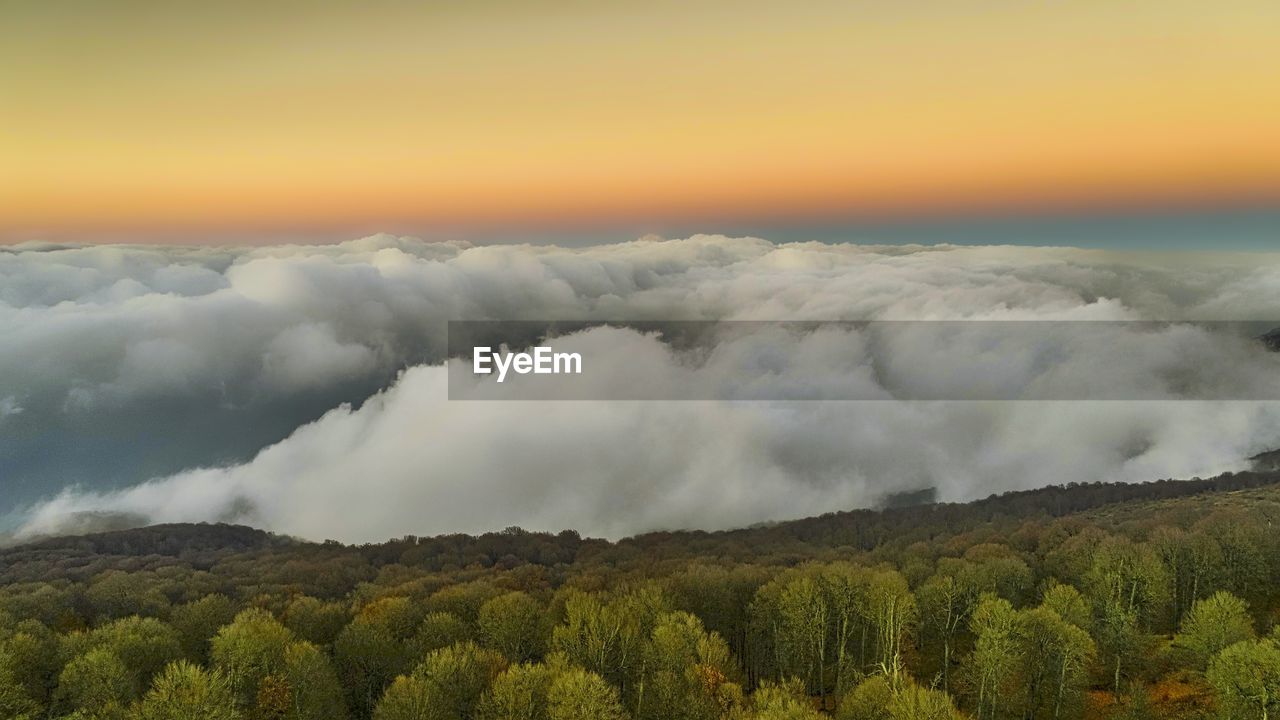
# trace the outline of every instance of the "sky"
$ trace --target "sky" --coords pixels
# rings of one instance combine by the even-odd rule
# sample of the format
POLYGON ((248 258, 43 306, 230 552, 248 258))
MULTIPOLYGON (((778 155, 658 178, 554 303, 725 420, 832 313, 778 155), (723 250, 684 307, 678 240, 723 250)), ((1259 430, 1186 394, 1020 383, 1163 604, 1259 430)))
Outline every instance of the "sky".
POLYGON ((447 320, 576 319, 825 320, 1245 320, 1280 325, 1280 4, 1270 0, 785 2, 441 2, 0 0, 0 485, 0 539, 90 528, 97 524, 226 519, 310 537, 359 541, 517 525, 611 536, 675 527, 724 528, 874 504, 888 492, 932 486, 948 501, 1059 482, 1201 476, 1246 468, 1251 454, 1280 447, 1280 403, 1224 400, 1275 397, 1279 357, 1251 338, 1228 341, 1196 328, 1146 333, 1118 323, 1104 352, 1067 352, 1050 342, 1006 356, 933 343, 883 343, 873 334, 754 335, 687 352, 646 334, 594 327, 571 340, 603 353, 606 383, 636 382, 631 368, 664 397, 687 397, 687 382, 748 389, 753 402, 554 403, 449 401, 444 333, 447 320), (789 403, 861 382, 873 393, 921 383, 942 398, 992 379, 1091 397, 1132 387, 1173 402, 789 403), (1122 379, 1115 389, 1098 379, 1102 363, 1122 379))
POLYGON ((0 241, 220 241, 339 240, 376 232, 492 236, 694 229, 846 227, 902 218, 1059 216, 1271 208, 1280 205, 1280 4, 1267 0, 1153 0, 1032 3, 1007 0, 922 0, 918 2, 692 2, 596 3, 559 1, 466 3, 176 2, 6 1, 0 13, 0 241))

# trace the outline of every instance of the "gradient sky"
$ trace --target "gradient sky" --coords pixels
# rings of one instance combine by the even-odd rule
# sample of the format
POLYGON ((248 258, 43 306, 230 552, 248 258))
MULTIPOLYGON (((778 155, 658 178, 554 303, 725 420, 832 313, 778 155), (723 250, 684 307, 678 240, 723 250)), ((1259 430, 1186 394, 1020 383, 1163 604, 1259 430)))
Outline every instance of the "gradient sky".
POLYGON ((212 235, 557 227, 654 221, 716 224, 764 217, 776 222, 832 217, 1084 207, 1268 205, 1280 200, 1280 7, 1274 0, 1153 0, 834 2, 561 2, 417 3, 0 1, 0 240, 212 235))

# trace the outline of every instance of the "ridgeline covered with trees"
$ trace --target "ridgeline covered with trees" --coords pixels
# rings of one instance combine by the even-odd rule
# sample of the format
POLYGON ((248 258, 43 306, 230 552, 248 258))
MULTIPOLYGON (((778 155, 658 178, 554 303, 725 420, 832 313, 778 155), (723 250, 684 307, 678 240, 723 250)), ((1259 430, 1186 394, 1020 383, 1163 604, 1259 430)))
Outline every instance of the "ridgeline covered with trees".
POLYGON ((937 504, 848 512, 736 531, 653 533, 616 542, 511 529, 481 536, 410 537, 364 546, 304 542, 234 525, 171 525, 43 541, 0 550, 0 719, 153 720, 624 720, 886 720, 1126 718, 1280 718, 1280 474, 1269 470, 1203 480, 1077 485, 1002 495, 967 504, 937 504))

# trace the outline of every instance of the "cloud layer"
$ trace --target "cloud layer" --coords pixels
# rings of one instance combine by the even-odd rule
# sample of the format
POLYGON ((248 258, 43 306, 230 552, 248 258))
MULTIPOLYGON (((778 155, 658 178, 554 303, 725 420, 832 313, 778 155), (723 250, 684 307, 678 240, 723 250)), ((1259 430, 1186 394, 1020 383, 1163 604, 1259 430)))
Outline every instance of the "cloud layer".
MULTIPOLYGON (((444 330, 447 319, 923 319, 1256 320, 1280 317, 1280 255, 1124 254, 1069 249, 922 247, 795 244, 707 236, 570 249, 526 246, 477 247, 380 236, 337 245, 256 248, 24 247, 0 251, 0 470, 22 515, 22 534, 55 532, 86 513, 124 513, 154 521, 231 519, 314 538, 375 540, 399 534, 486 530, 511 525, 617 535, 658 528, 734 526, 873 503, 889 491, 933 485, 949 500, 1057 482, 1186 476, 1242 467, 1247 455, 1280 444, 1280 411, 1264 402, 932 403, 686 403, 449 402, 445 393, 444 330)), ((652 336, 600 328, 572 339, 676 394, 685 382, 731 382, 758 398, 823 396, 825 382, 850 382, 849 364, 866 352, 865 339, 850 333, 793 339, 763 334, 721 346, 710 360, 694 366, 652 336)), ((1184 366, 1240 389, 1268 382, 1274 355, 1238 356, 1210 374, 1203 370, 1214 349, 1193 332, 1106 357, 1143 383, 1184 366)), ((901 372, 958 384, 981 382, 982 362, 957 370, 945 355, 917 347, 898 353, 901 372)), ((1061 383, 1088 383, 1089 364, 1071 364, 1061 383)))

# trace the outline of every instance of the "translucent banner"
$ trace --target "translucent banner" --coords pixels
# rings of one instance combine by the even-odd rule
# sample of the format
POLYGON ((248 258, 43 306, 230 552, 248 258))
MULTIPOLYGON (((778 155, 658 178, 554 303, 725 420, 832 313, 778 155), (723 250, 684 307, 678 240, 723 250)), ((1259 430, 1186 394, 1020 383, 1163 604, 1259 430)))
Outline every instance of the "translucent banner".
POLYGON ((1002 321, 454 321, 448 328, 448 391, 450 400, 779 401, 1097 401, 1280 400, 1280 322, 1058 321, 1002 321))

